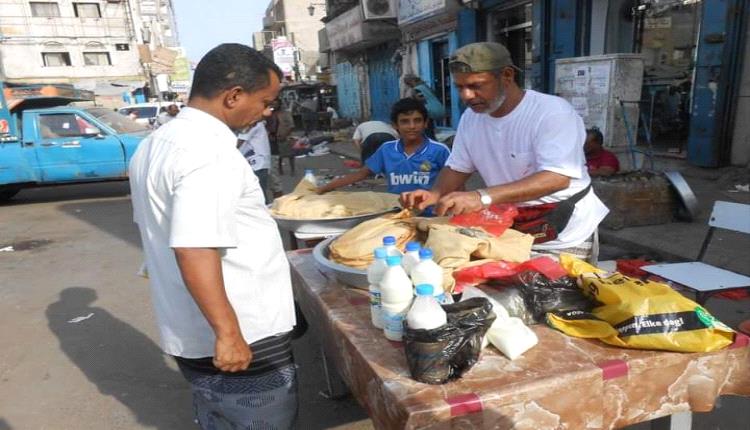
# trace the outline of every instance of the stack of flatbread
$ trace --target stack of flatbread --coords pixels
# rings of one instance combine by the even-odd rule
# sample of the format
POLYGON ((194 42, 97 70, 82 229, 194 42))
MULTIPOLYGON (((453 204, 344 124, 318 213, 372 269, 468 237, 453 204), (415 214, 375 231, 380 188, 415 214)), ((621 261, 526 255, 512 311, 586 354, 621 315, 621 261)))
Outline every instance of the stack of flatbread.
POLYGON ((297 219, 328 219, 370 214, 385 211, 399 206, 398 195, 388 193, 368 192, 331 192, 320 195, 315 193, 315 186, 307 181, 302 180, 292 193, 275 199, 271 209, 273 215, 281 217, 297 219))
POLYGON ((364 270, 373 262, 373 249, 382 246, 382 239, 386 236, 394 236, 396 240, 396 245, 399 249, 403 249, 407 242, 414 240, 417 235, 417 218, 413 218, 410 211, 405 210, 397 214, 392 214, 363 222, 342 235, 329 245, 330 258, 339 263, 351 267, 364 270))

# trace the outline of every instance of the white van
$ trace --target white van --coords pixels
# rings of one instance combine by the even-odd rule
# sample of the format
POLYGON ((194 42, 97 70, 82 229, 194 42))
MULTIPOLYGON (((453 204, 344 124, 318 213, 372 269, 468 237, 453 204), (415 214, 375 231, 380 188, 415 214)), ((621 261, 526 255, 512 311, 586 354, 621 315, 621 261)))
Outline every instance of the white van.
POLYGON ((154 124, 162 108, 166 109, 170 105, 174 102, 149 102, 147 103, 142 103, 129 105, 119 108, 118 112, 126 116, 129 116, 135 112, 135 122, 148 127, 154 124))

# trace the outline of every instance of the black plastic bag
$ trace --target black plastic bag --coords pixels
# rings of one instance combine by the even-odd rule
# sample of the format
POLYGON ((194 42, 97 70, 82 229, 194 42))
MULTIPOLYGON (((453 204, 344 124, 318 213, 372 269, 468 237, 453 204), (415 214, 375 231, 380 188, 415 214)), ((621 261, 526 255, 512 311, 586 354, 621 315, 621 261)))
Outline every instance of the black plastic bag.
POLYGON ((588 311, 593 308, 594 303, 584 295, 573 278, 565 276, 553 281, 539 272, 527 271, 514 276, 517 288, 522 292, 526 306, 532 315, 536 323, 543 322, 547 312, 566 310, 577 310, 588 311))
POLYGON ((434 330, 412 329, 404 322, 404 335, 406 358, 412 377, 417 381, 432 384, 441 384, 461 376, 478 361, 482 346, 482 339, 496 317, 492 310, 492 304, 485 298, 473 298, 462 302, 442 306, 447 315, 447 324, 434 330))

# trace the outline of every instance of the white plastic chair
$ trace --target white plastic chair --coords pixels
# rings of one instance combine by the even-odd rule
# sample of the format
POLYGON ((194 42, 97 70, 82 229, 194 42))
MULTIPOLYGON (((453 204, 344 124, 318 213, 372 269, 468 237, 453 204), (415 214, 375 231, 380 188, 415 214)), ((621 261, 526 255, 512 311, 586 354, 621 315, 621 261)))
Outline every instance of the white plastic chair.
POLYGON ((714 294, 725 291, 750 288, 750 277, 711 265, 702 262, 716 228, 750 234, 750 205, 721 201, 716 201, 708 223, 710 227, 702 245, 697 261, 681 263, 649 265, 641 267, 645 271, 677 283, 695 292, 697 301, 701 306, 714 294))

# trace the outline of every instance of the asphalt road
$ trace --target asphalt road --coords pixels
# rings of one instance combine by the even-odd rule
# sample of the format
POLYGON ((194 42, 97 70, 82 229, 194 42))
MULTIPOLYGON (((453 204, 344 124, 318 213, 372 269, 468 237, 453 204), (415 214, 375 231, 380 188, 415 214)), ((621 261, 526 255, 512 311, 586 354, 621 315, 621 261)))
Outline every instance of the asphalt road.
MULTIPOLYGON (((133 222, 127 182, 116 182, 24 190, 9 204, 0 206, 0 249, 13 245, 14 251, 0 252, 0 415, 0 430, 57 429, 185 429, 198 428, 193 422, 191 398, 187 385, 174 364, 159 348, 147 281, 135 275, 142 261, 138 232, 133 222)), ((300 429, 372 429, 366 413, 351 397, 336 401, 323 398, 317 393, 325 387, 319 347, 312 333, 307 333, 293 345, 300 381, 300 429)), ((318 167, 322 175, 344 166, 336 155, 297 160, 297 176, 284 176, 285 189, 290 189, 306 167, 318 167)))

